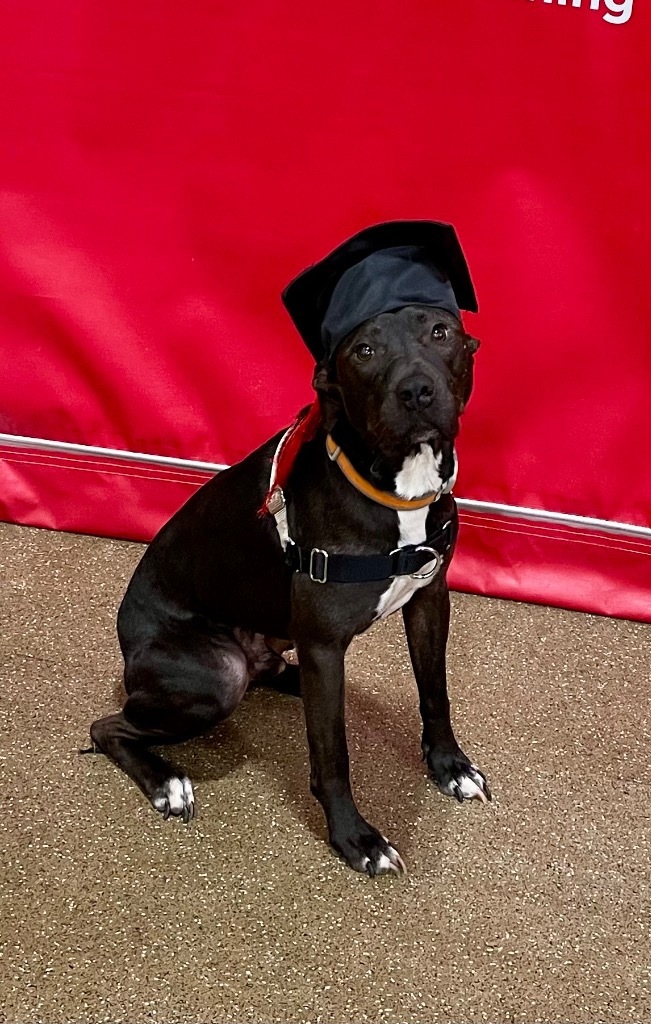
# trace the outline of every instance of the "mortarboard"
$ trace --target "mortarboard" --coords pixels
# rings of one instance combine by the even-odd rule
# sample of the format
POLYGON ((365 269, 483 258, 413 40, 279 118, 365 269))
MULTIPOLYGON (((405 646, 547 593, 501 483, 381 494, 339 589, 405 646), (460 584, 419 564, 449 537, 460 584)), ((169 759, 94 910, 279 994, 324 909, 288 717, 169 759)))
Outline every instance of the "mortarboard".
POLYGON ((317 362, 331 358, 339 344, 355 329, 372 317, 413 304, 422 304, 445 309, 458 317, 460 309, 477 312, 477 302, 468 267, 454 228, 448 224, 431 221, 391 221, 371 226, 351 237, 327 256, 298 275, 284 290, 282 298, 292 320, 317 362))

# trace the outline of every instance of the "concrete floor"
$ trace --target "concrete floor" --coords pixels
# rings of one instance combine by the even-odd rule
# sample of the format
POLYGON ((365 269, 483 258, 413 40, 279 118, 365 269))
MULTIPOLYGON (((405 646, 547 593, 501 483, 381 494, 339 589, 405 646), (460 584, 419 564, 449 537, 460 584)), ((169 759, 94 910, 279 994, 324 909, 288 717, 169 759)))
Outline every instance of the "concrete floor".
POLYGON ((211 736, 177 750, 196 785, 199 817, 189 826, 159 817, 130 782, 102 756, 79 757, 91 719, 120 705, 120 657, 113 627, 117 604, 142 549, 136 545, 1 525, 0 574, 2 590, 0 771, 2 775, 0 930, 0 1021, 33 1024, 79 1022, 419 1022, 622 1022, 651 1020, 649 866, 650 810, 642 788, 648 783, 651 725, 649 709, 649 626, 455 594, 450 663, 454 717, 460 742, 489 776, 495 802, 459 806, 429 785, 419 758, 419 718, 399 615, 359 639, 349 657, 349 735, 356 795, 365 814, 393 840, 408 864, 408 877, 372 880, 349 871, 326 847, 321 813, 310 795, 301 701, 258 690, 211 736))

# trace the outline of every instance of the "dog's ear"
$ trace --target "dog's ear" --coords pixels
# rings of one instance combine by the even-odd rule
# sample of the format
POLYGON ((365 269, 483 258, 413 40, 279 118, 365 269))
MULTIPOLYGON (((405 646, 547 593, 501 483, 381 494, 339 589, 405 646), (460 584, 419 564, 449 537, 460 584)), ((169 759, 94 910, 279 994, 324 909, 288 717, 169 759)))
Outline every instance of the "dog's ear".
POLYGON ((480 346, 480 341, 476 338, 466 333, 463 338, 464 354, 460 360, 461 374, 458 380, 456 393, 459 404, 459 412, 463 414, 471 394, 473 385, 473 378, 474 356, 480 346))
POLYGON ((476 338, 467 334, 466 335, 464 341, 465 347, 470 353, 474 355, 480 347, 480 341, 476 338))
POLYGON ((342 405, 339 387, 332 378, 332 370, 326 362, 316 366, 312 383, 319 399, 324 427, 329 433, 333 428, 335 423, 341 412, 342 405))
POLYGON ((319 395, 329 387, 328 374, 328 368, 326 363, 316 365, 313 377, 312 384, 313 388, 319 395))

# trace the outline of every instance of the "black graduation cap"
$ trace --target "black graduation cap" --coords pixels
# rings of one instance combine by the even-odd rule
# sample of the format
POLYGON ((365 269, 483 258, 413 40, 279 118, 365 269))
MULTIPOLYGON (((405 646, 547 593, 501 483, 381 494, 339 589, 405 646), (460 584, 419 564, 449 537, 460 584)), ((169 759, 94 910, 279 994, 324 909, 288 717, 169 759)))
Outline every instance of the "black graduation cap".
POLYGON ((445 309, 459 318, 459 309, 477 312, 477 300, 466 261, 453 226, 445 223, 418 220, 385 222, 366 228, 346 241, 327 256, 298 275, 282 293, 283 302, 300 334, 317 362, 330 359, 339 344, 356 328, 374 316, 413 304, 421 304, 445 309))

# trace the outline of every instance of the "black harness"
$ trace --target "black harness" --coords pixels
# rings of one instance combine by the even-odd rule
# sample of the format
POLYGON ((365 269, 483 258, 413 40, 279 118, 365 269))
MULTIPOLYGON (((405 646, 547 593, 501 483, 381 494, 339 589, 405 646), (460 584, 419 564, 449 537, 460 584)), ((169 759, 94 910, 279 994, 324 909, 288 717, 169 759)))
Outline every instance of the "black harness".
POLYGON ((407 545, 396 549, 385 555, 352 555, 328 552, 318 548, 302 548, 289 538, 285 551, 285 562, 292 571, 309 575, 310 579, 318 583, 335 582, 339 583, 384 581, 403 576, 411 576, 416 579, 430 579, 437 573, 456 538, 455 519, 449 519, 421 545, 407 545), (427 572, 420 572, 427 565, 427 572))

